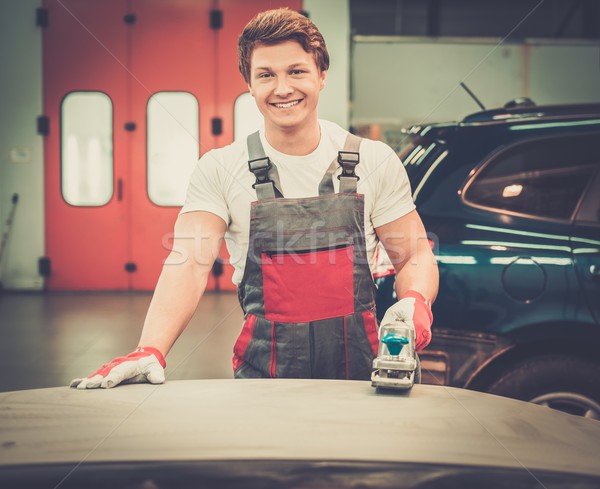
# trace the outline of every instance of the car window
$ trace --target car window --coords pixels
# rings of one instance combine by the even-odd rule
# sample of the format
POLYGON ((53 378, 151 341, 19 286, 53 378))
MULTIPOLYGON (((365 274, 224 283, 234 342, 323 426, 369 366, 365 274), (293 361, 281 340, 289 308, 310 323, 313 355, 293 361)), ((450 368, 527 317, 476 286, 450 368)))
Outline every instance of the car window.
POLYGON ((464 192, 464 201, 472 205, 533 216, 558 219, 570 219, 582 194, 600 162, 600 147, 598 134, 547 138, 518 144, 494 156, 475 176, 468 184, 464 192))

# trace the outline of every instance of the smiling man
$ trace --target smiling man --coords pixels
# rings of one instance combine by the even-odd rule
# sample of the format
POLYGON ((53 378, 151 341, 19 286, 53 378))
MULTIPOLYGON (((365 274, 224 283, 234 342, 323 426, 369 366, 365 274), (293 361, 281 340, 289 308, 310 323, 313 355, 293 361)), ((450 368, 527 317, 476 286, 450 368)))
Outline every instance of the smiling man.
POLYGON ((385 144, 353 136, 336 124, 318 119, 318 98, 326 83, 329 57, 322 35, 310 20, 297 12, 281 9, 260 13, 246 26, 238 41, 239 69, 265 121, 264 128, 246 139, 205 154, 200 160, 191 179, 186 202, 175 225, 174 248, 164 266, 147 315, 138 348, 128 356, 117 358, 86 378, 74 380, 70 385, 79 389, 115 386, 122 382, 164 382, 165 356, 190 320, 202 296, 222 239, 226 239, 245 320, 234 350, 233 365, 235 378, 289 377, 369 380, 378 343, 372 273, 378 241, 382 242, 397 271, 396 292, 400 300, 387 311, 382 323, 401 320, 415 328, 417 351, 430 342, 432 317, 430 306, 438 290, 438 272, 423 226, 414 206, 406 173, 396 154, 385 144))

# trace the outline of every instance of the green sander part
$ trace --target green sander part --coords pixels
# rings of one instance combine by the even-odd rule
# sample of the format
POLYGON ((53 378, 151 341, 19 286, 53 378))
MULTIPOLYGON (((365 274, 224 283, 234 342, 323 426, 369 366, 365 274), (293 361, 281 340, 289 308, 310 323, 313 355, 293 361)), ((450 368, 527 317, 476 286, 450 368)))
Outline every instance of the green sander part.
POLYGON ((394 334, 388 334, 383 337, 382 341, 387 347, 390 353, 395 356, 399 355, 403 348, 409 341, 407 337, 394 334))

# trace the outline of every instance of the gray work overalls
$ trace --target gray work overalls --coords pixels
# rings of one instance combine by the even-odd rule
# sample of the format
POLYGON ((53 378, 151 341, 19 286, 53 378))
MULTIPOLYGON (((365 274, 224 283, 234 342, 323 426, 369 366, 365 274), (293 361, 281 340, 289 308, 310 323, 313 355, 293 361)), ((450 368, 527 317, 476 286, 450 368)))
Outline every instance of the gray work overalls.
POLYGON ((240 302, 245 315, 243 329, 234 347, 233 367, 236 378, 264 378, 271 377, 370 380, 373 359, 377 352, 378 342, 373 280, 367 258, 364 228, 364 195, 356 193, 357 179, 354 170, 359 161, 360 138, 349 134, 344 147, 330 166, 319 186, 319 196, 307 198, 283 198, 276 167, 265 154, 258 133, 248 136, 249 166, 256 179, 257 201, 252 202, 248 253, 244 275, 238 290, 240 302), (334 193, 333 179, 335 171, 341 165, 340 193, 334 193))

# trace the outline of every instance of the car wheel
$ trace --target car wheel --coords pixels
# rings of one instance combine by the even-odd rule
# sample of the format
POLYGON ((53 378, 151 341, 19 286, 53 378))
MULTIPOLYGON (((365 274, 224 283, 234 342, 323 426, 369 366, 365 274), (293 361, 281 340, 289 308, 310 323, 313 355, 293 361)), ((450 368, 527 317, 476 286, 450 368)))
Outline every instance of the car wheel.
POLYGON ((600 365, 577 357, 563 356, 557 354, 534 357, 526 360, 502 374, 486 391, 493 394, 528 401, 547 406, 568 413, 595 419, 600 419, 600 365))

